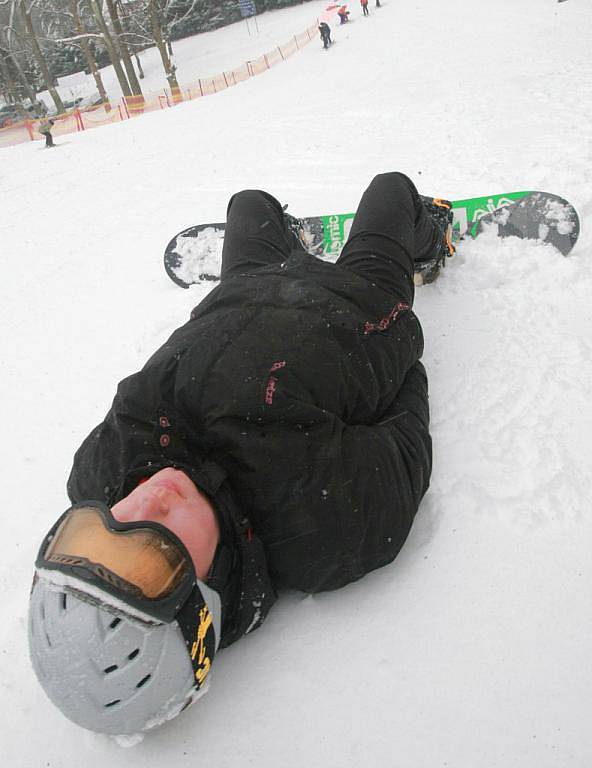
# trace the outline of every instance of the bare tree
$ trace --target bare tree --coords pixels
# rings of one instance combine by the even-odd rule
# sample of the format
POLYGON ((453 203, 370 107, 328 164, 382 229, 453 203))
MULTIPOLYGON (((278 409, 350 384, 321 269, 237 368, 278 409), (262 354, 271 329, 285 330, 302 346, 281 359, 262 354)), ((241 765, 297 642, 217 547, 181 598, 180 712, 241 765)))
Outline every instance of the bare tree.
POLYGON ((136 63, 138 70, 138 77, 143 80, 145 76, 140 59, 137 51, 133 51, 135 52, 133 54, 136 61, 136 63))
POLYGON ((102 79, 89 43, 89 39, 85 35, 86 31, 82 21, 79 9, 79 0, 70 0, 70 8, 76 33, 79 38, 79 43, 84 56, 90 71, 94 79, 99 94, 108 111, 110 110, 110 103, 102 79))
POLYGON ((16 11, 16 0, 5 0, 0 5, 2 16, 0 23, 0 46, 5 50, 4 59, 9 77, 11 67, 17 79, 12 78, 12 85, 17 96, 20 91, 24 92, 32 103, 36 100, 35 89, 24 70, 19 57, 24 55, 24 45, 19 34, 17 34, 18 15, 16 11))
POLYGON ((65 110, 55 85, 51 70, 57 73, 82 60, 94 78, 101 99, 108 104, 108 96, 93 52, 92 41, 96 41, 105 47, 125 97, 142 94, 138 76, 131 59, 135 57, 140 80, 143 75, 138 51, 155 45, 159 52, 168 86, 175 96, 180 92, 172 51, 171 32, 175 26, 186 22, 198 5, 200 0, 180 4, 175 0, 0 0, 0 53, 2 57, 1 84, 10 97, 24 89, 31 100, 35 100, 36 83, 41 77, 59 113, 65 110), (24 67, 34 59, 39 73, 25 73, 24 67), (63 57, 59 51, 47 51, 47 44, 66 46, 63 57), (75 53, 76 47, 81 53, 75 53))
POLYGON ((106 0, 107 4, 111 3, 115 5, 120 21, 125 21, 127 32, 122 26, 118 34, 119 39, 124 41, 134 52, 141 78, 143 75, 140 62, 137 54, 138 50, 156 45, 161 58, 167 81, 171 89, 179 89, 176 73, 176 68, 172 60, 172 49, 165 19, 165 11, 169 0, 136 0, 121 7, 121 0, 106 0))
POLYGON ((88 0, 92 11, 102 36, 103 41, 106 47, 124 96, 128 97, 132 96, 132 91, 121 64, 119 51, 106 23, 98 0, 88 0))
POLYGON ((142 95, 142 91, 134 69, 129 50, 125 39, 125 35, 119 14, 118 5, 114 0, 105 0, 115 35, 116 42, 118 46, 132 92, 135 95, 142 95))
POLYGON ((176 68, 169 55, 169 50, 164 39, 161 20, 161 11, 159 6, 157 0, 148 0, 148 12, 153 39, 159 51, 165 72, 166 78, 172 91, 179 92, 179 87, 176 75, 176 68))
POLYGON ((13 103, 18 101, 18 91, 17 86, 11 74, 8 62, 8 57, 5 52, 0 47, 0 88, 6 100, 13 103))
POLYGON ((27 0, 20 0, 17 5, 17 9, 19 13, 27 38, 47 89, 55 105, 58 114, 65 112, 65 108, 58 92, 54 85, 54 80, 50 72, 46 61, 38 41, 31 17, 31 11, 35 1, 27 3, 27 0))

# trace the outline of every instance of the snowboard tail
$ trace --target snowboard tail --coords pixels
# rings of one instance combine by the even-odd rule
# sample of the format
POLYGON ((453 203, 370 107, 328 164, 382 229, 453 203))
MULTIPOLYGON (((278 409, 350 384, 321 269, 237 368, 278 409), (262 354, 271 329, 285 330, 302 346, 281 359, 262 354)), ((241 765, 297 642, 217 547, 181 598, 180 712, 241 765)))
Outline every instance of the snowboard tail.
MULTIPOLYGON (((502 194, 485 196, 452 201, 453 218, 452 241, 456 243, 467 236, 476 237, 487 229, 495 226, 500 237, 514 236, 525 239, 535 239, 550 243, 566 256, 577 242, 580 229, 578 214, 570 203, 557 195, 536 191, 518 191, 502 194)), ((184 230, 170 241, 165 250, 164 259, 165 270, 173 282, 184 288, 199 282, 219 279, 225 223, 197 224, 184 230)), ((337 259, 347 239, 355 214, 347 213, 302 218, 301 240, 307 251, 313 255, 331 261, 337 259)), ((422 196, 424 200, 432 202, 434 198, 422 196)))
POLYGON ((471 229, 471 233, 474 238, 490 227, 497 227, 497 235, 501 237, 514 236, 523 239, 532 239, 550 243, 564 255, 568 255, 578 239, 580 227, 578 214, 572 205, 558 196, 540 192, 530 192, 521 199, 476 220, 471 229))

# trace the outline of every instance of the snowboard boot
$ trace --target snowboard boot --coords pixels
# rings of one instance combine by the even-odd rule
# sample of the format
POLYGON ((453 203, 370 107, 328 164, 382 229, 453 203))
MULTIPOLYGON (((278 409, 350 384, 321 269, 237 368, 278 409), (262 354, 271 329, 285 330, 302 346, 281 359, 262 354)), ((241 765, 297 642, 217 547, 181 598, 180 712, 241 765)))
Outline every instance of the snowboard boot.
POLYGON ((445 266, 446 259, 454 255, 455 249, 452 243, 452 226, 453 216, 452 205, 450 201, 438 198, 431 198, 421 197, 428 214, 438 229, 437 238, 433 249, 428 259, 422 259, 415 262, 415 268, 414 281, 417 286, 434 282, 440 274, 440 269, 445 266))

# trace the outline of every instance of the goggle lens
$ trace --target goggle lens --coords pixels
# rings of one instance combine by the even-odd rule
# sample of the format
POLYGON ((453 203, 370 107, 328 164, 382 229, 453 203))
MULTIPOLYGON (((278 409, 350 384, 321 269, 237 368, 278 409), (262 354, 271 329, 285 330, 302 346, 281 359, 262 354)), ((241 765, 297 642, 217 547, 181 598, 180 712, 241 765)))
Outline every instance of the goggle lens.
POLYGON ((170 595, 185 577, 190 567, 186 557, 175 544, 160 531, 152 528, 137 528, 119 531, 108 528, 105 520, 98 508, 88 507, 74 508, 65 516, 43 554, 43 558, 47 563, 75 565, 78 559, 81 565, 92 564, 94 573, 108 581, 111 574, 136 588, 143 597, 150 599, 161 599, 170 595), (107 573, 102 573, 100 569, 106 569, 107 573))

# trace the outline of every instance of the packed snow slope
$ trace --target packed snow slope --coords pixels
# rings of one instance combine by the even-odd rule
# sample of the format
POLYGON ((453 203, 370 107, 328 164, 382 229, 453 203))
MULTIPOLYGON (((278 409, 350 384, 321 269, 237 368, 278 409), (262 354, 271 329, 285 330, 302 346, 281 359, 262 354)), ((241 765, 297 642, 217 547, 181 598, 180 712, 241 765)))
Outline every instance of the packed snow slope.
MULTIPOLYGON (((353 3, 353 24, 334 30, 335 46, 326 53, 317 40, 282 65, 229 91, 121 124, 62 138, 58 149, 46 151, 36 142, 0 152, 1 281, 2 521, 0 656, 1 753, 4 765, 61 768, 159 768, 165 764, 237 768, 450 767, 586 768, 592 764, 590 717, 592 617, 592 146, 590 139, 592 96, 592 6, 584 0, 483 0, 386 0, 365 19, 353 3), (65 481, 75 449, 108 408, 118 380, 138 369, 211 288, 210 284, 182 291, 164 276, 161 253, 173 233, 196 222, 220 220, 230 195, 239 188, 264 187, 301 214, 352 210, 374 173, 394 169, 405 171, 423 191, 455 198, 527 188, 553 191, 571 200, 580 210, 584 233, 568 259, 545 245, 487 237, 463 245, 438 282, 418 291, 416 305, 426 336, 425 364, 430 378, 434 455, 433 479, 406 545, 395 563, 336 593, 284 595, 263 628, 218 656, 207 696, 131 750, 70 724, 49 702, 34 677, 27 658, 26 613, 34 555, 43 533, 67 504, 65 481)), ((230 67, 247 32, 244 22, 220 34, 230 67)), ((279 44, 303 26, 287 8, 276 39, 279 44)), ((313 20, 325 3, 307 5, 313 20)), ((197 36, 192 58, 202 50, 197 36)))

